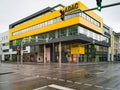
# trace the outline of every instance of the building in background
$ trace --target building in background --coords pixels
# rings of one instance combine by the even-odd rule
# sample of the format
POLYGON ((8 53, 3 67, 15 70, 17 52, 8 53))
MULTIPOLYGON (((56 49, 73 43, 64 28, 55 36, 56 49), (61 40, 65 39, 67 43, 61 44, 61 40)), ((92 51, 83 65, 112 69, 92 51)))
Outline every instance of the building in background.
MULTIPOLYGON (((109 39, 109 42, 110 42, 110 27, 105 24, 103 24, 103 35, 105 35, 109 39)), ((108 58, 107 57, 108 61, 110 61, 110 47, 108 48, 108 58)), ((109 43, 109 44, 111 44, 109 43)))
POLYGON ((54 62, 65 63, 69 62, 73 63, 86 62, 94 62, 107 61, 108 59, 108 50, 110 45, 109 42, 109 37, 108 37, 104 34, 103 33, 103 21, 101 17, 96 14, 92 11, 79 13, 81 10, 85 10, 88 9, 84 4, 80 2, 77 2, 70 5, 61 8, 56 10, 56 8, 61 6, 63 5, 58 5, 54 7, 48 7, 40 11, 29 16, 9 25, 10 48, 11 48, 15 51, 17 47, 21 48, 22 45, 24 47, 22 47, 25 51, 27 46, 31 47, 30 48, 30 52, 26 54, 24 54, 23 59, 24 57, 24 61, 43 62, 54 62), (64 16, 65 20, 61 20, 60 14, 60 10, 64 10, 66 15, 64 16))
POLYGON ((0 41, 0 63, 2 59, 2 43, 0 41))
POLYGON ((108 26, 105 24, 103 26, 103 34, 109 39, 109 43, 110 47, 108 49, 108 61, 114 61, 114 39, 113 41, 114 37, 114 34, 112 28, 108 26))
POLYGON ((114 34, 114 61, 120 61, 120 33, 113 32, 114 34))
POLYGON ((17 52, 12 52, 12 49, 10 49, 9 44, 9 32, 7 30, 6 32, 0 33, 0 59, 3 61, 12 61, 12 54, 16 53, 17 52))

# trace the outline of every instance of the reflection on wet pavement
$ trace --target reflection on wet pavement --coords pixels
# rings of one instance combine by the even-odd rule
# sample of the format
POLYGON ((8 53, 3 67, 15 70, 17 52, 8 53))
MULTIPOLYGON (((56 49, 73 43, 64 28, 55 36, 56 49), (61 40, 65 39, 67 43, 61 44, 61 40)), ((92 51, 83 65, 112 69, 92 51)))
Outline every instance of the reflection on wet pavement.
MULTIPOLYGON (((92 65, 87 65, 83 66, 77 65, 65 65, 65 64, 60 66, 57 64, 38 65, 25 65, 17 69, 16 65, 10 65, 12 64, 7 65, 7 64, 0 67, 1 72, 2 71, 7 72, 15 72, 13 73, 2 75, 0 75, 0 90, 33 90, 33 89, 49 85, 53 84, 78 90, 120 90, 120 68, 119 64, 110 64, 92 65), (2 69, 3 68, 5 69, 2 69)), ((50 87, 45 90, 54 90, 54 89, 50 88, 50 87)), ((58 90, 56 88, 55 90, 58 90)))

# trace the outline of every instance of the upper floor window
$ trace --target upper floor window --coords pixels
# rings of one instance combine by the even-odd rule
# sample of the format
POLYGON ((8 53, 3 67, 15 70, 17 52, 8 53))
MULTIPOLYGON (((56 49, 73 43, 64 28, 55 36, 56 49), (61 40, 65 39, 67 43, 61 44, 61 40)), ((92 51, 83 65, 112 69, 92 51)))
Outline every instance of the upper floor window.
MULTIPOLYGON (((12 33, 13 36, 16 35, 28 32, 33 30, 47 26, 51 24, 57 23, 57 22, 61 21, 60 17, 56 17, 56 18, 43 22, 29 27, 23 29, 12 33)), ((65 15, 65 19, 74 18, 72 17, 80 16, 87 20, 88 21, 94 24, 95 25, 100 27, 100 22, 98 22, 98 21, 94 19, 90 16, 85 13, 81 12, 83 13, 79 12, 81 13, 76 13, 72 12, 74 13, 66 16, 65 15)), ((74 11, 77 12, 79 11, 74 11)))

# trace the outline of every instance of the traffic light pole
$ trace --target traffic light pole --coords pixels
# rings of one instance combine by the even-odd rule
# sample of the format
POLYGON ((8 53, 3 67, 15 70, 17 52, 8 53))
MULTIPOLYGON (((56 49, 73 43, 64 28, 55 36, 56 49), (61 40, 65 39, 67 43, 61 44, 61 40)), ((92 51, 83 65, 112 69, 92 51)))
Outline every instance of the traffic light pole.
MULTIPOLYGON (((101 6, 101 9, 110 7, 120 5, 120 2, 116 3, 107 5, 101 6)), ((89 9, 81 11, 81 12, 85 12, 93 10, 97 10, 97 8, 93 8, 89 9)))
MULTIPOLYGON (((96 7, 94 8, 93 8, 81 11, 73 13, 67 14, 64 16, 75 14, 85 12, 95 10, 97 10, 97 7, 96 7)), ((120 5, 120 2, 116 3, 115 3, 107 5, 101 6, 101 9, 110 7, 120 5)))

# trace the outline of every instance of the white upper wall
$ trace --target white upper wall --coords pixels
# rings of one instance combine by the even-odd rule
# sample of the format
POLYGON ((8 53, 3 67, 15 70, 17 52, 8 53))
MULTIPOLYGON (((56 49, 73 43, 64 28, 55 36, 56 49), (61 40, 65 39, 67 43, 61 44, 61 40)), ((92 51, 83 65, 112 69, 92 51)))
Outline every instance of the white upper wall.
POLYGON ((0 43, 10 42, 9 41, 9 32, 7 30, 6 32, 0 33, 0 43))

